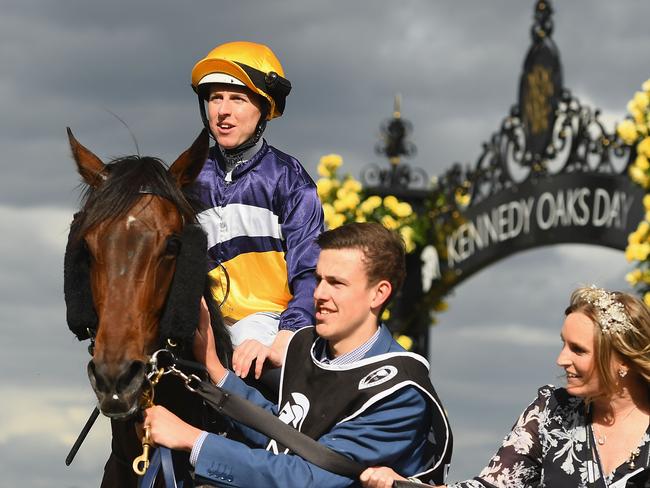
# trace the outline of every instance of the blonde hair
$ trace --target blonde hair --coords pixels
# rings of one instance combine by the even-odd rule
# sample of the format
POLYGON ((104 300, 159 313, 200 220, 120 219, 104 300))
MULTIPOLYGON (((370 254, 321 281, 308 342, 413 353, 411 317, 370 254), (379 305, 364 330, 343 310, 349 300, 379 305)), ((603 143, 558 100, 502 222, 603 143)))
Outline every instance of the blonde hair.
POLYGON ((613 301, 622 305, 631 326, 619 331, 612 331, 608 322, 607 311, 603 312, 593 302, 594 287, 584 287, 574 290, 571 296, 569 305, 565 311, 565 315, 576 312, 584 314, 597 326, 593 328, 595 332, 594 346, 596 362, 594 372, 598 375, 604 395, 611 394, 616 391, 618 381, 610 366, 612 355, 616 352, 632 372, 636 373, 650 386, 650 309, 639 299, 629 294, 616 291, 610 292, 602 290, 613 301))

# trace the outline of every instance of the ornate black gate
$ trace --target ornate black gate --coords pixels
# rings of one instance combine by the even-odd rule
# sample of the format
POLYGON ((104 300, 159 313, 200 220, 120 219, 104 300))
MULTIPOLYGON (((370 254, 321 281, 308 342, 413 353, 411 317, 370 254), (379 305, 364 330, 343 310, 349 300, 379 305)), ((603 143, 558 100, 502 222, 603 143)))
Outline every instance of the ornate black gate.
POLYGON ((439 178, 435 190, 426 190, 427 176, 421 171, 400 163, 400 157, 413 154, 415 147, 406 140, 411 125, 402 119, 398 107, 393 118, 384 125, 385 144, 378 149, 392 161, 389 170, 371 166, 363 171, 366 192, 383 196, 391 194, 412 204, 417 213, 425 214, 430 226, 430 245, 409 257, 407 284, 397 303, 391 325, 394 330, 416 338, 415 350, 427 356, 431 307, 458 284, 486 266, 519 251, 535 247, 561 243, 585 243, 625 250, 627 238, 644 215, 642 201, 645 191, 630 181, 626 171, 635 158, 634 150, 605 128, 599 117, 599 111, 584 105, 564 86, 559 52, 552 38, 553 26, 551 0, 538 0, 535 5, 534 22, 531 30, 532 44, 527 53, 520 78, 518 101, 503 120, 500 128, 486 143, 474 167, 453 166, 439 178), (432 278, 422 278, 422 255, 427 255, 428 269, 436 271, 432 278))

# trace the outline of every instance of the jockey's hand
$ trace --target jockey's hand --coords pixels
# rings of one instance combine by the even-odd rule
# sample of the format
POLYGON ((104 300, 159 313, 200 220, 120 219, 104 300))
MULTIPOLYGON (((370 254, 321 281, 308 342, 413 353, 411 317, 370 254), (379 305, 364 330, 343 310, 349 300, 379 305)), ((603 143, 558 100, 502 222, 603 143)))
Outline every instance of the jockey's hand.
POLYGON ((256 380, 260 378, 265 362, 268 362, 273 368, 281 367, 289 340, 293 334, 293 331, 281 330, 277 334, 273 344, 269 347, 253 339, 244 340, 234 351, 233 356, 233 369, 238 376, 245 378, 249 373, 253 361, 255 361, 255 370, 254 372, 256 380))
POLYGON ((157 405, 145 410, 143 414, 144 418, 144 427, 149 426, 151 439, 155 445, 160 445, 177 450, 191 451, 194 443, 201 433, 201 430, 183 421, 164 407, 157 405))
POLYGON ((398 480, 408 481, 390 468, 386 467, 369 467, 361 473, 360 478, 363 488, 392 488, 393 484, 393 481, 398 480))
POLYGON ((193 352, 195 359, 205 365, 209 373, 212 380, 216 383, 226 374, 226 370, 221 363, 217 355, 217 351, 208 308, 204 298, 201 298, 199 325, 195 334, 193 346, 193 352))
POLYGON ((253 361, 255 361, 255 370, 254 372, 256 380, 260 378, 265 361, 271 358, 273 353, 271 347, 266 346, 258 341, 253 339, 248 339, 244 341, 234 350, 232 363, 235 374, 243 379, 249 374, 253 361))

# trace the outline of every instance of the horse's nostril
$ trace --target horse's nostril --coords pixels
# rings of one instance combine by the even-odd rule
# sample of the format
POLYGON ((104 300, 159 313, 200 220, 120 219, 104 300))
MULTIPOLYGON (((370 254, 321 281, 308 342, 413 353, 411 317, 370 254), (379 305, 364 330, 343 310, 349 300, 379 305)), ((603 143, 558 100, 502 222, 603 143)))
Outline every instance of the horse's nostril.
POLYGON ((91 381, 95 388, 99 392, 108 392, 109 388, 108 382, 104 375, 98 372, 97 366, 92 359, 88 364, 88 374, 91 381))
POLYGON ((116 384, 116 392, 121 393, 133 387, 134 383, 139 384, 144 378, 145 366, 143 362, 135 360, 131 362, 122 374, 118 378, 116 384))
POLYGON ((125 394, 135 393, 142 384, 145 376, 145 365, 141 360, 125 361, 111 367, 103 363, 96 363, 95 360, 91 360, 88 365, 88 374, 93 387, 97 393, 111 396, 116 394, 120 395, 125 394))

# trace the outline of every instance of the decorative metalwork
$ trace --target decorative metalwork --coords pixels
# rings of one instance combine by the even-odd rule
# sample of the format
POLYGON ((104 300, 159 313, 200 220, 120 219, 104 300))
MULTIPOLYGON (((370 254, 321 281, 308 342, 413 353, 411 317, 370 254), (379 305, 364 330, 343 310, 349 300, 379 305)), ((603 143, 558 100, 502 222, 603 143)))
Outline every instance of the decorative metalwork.
POLYGON ((416 153, 416 146, 406 138, 412 131, 412 125, 409 121, 402 118, 400 108, 401 103, 400 96, 396 95, 394 105, 393 117, 384 122, 381 127, 382 141, 374 148, 377 154, 386 156, 391 163, 389 167, 382 167, 376 164, 370 164, 362 170, 361 179, 366 186, 378 188, 424 189, 428 186, 428 177, 425 171, 420 168, 413 168, 401 162, 401 157, 413 157, 416 153))
MULTIPOLYGON (((422 303, 430 307, 438 302, 461 281, 485 264, 497 258, 499 250, 492 252, 486 243, 480 250, 477 243, 470 253, 469 246, 472 236, 468 231, 475 222, 471 219, 483 214, 492 219, 491 209, 517 202, 516 196, 538 187, 549 188, 550 176, 556 176, 566 185, 577 184, 605 174, 614 178, 597 180, 616 198, 615 192, 621 181, 629 181, 624 174, 635 159, 635 150, 603 125, 599 110, 585 105, 562 85, 562 72, 559 54, 551 38, 553 30, 552 8, 549 0, 538 0, 535 5, 534 22, 531 30, 532 44, 527 54, 520 79, 518 102, 512 106, 498 129, 483 145, 479 156, 473 166, 456 163, 440 176, 429 197, 427 214, 430 220, 432 239, 440 259, 441 280, 434 280, 422 303), (453 236, 463 226, 468 233, 454 241, 453 236), (449 242, 468 244, 467 248, 450 247, 449 242), (453 266, 448 265, 451 252, 453 266)), ((510 249, 523 249, 540 239, 514 241, 514 230, 507 243, 510 249)), ((570 243, 573 230, 570 222, 562 228, 556 227, 553 236, 563 235, 570 243)), ((607 233, 609 246, 625 231, 613 228, 607 233)), ((627 218, 617 214, 623 220, 634 221, 633 213, 640 209, 626 207, 627 218)), ((588 242, 589 225, 579 227, 584 242, 588 242)), ((540 215, 548 222, 550 209, 546 208, 540 215)), ((535 199, 526 201, 530 209, 536 203, 535 199)), ((640 197, 636 194, 630 198, 638 202, 640 197)), ((594 222, 602 217, 602 208, 594 222)), ((574 214, 584 220, 584 214, 574 214)), ((620 188, 619 193, 630 191, 620 188)))
POLYGON ((549 175, 587 171, 610 174, 622 174, 632 161, 632 148, 628 146, 614 133, 609 133, 600 119, 600 111, 583 105, 570 91, 561 86, 561 67, 556 49, 550 37, 553 27, 551 15, 552 9, 549 0, 538 0, 535 9, 535 21, 531 31, 533 45, 528 53, 521 78, 519 103, 512 106, 509 115, 502 121, 500 129, 486 142, 474 168, 462 170, 456 165, 443 175, 440 180, 457 186, 443 190, 450 195, 459 192, 469 192, 471 205, 479 202, 508 188, 549 175))

